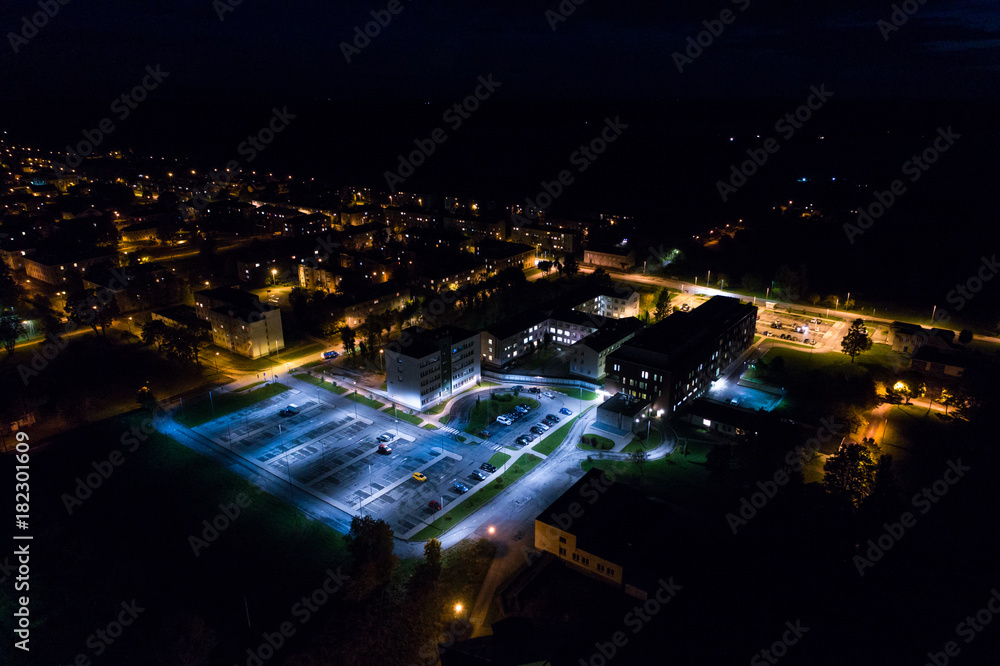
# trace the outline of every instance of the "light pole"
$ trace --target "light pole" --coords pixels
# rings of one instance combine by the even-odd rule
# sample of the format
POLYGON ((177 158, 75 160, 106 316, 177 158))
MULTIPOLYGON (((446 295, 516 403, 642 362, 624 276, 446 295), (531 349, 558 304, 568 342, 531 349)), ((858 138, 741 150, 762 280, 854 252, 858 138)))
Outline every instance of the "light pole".
POLYGON ((215 419, 214 408, 214 401, 212 396, 212 392, 213 391, 209 390, 210 403, 212 411, 212 416, 213 420, 215 419))
POLYGON ((215 366, 216 374, 217 376, 219 373, 219 371, 217 362, 217 358, 219 354, 220 353, 216 352, 214 358, 213 356, 213 361, 215 366))

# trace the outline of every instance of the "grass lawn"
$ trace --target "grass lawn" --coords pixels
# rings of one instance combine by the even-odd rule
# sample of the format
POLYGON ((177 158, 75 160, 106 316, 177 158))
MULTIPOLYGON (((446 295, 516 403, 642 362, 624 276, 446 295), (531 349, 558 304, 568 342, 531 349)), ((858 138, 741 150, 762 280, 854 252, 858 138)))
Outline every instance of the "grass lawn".
POLYGON ((450 418, 450 415, 445 415, 440 418, 439 421, 440 424, 445 425, 449 422, 450 418))
POLYGON ((247 392, 240 392, 226 393, 185 406, 182 418, 177 418, 178 422, 189 427, 194 427, 200 425, 220 416, 244 409, 256 403, 287 391, 288 387, 279 383, 269 383, 264 386, 259 387, 247 392))
MULTIPOLYGON (((402 412, 397 409, 396 413, 396 417, 400 419, 415 425, 419 426, 424 422, 419 417, 402 412)), ((388 413, 392 411, 391 406, 385 411, 388 413)))
POLYGON ((487 462, 490 464, 495 466, 499 468, 509 460, 511 456, 508 454, 500 452, 496 452, 487 462))
POLYGON ((561 388, 557 390, 573 398, 580 399, 584 401, 592 401, 598 398, 598 396, 595 392, 578 388, 561 388))
POLYGON ((421 427, 425 429, 432 430, 438 429, 439 428, 435 425, 428 423, 421 426, 421 427))
POLYGON ((324 364, 327 361, 323 360, 314 360, 316 361, 311 361, 301 365, 296 370, 306 370, 316 366, 324 364))
POLYGON ((369 406, 376 410, 378 410, 385 406, 385 403, 370 399, 356 393, 352 392, 347 394, 347 398, 356 402, 369 406))
POLYGON ((320 379, 308 374, 303 374, 295 376, 297 379, 325 389, 339 395, 346 393, 347 389, 339 386, 334 383, 320 379))
POLYGON ((242 387, 238 388, 233 392, 240 392, 248 390, 265 383, 264 381, 257 381, 242 387))
MULTIPOLYGON (((578 414, 554 431, 551 431, 542 437, 541 441, 532 447, 533 450, 543 455, 549 455, 561 444, 568 434, 572 425, 582 414, 578 414)), ((589 408, 583 412, 584 413, 588 412, 589 408)))
MULTIPOLYGON (((44 450, 33 452, 31 461, 47 473, 33 476, 32 526, 46 542, 70 548, 31 549, 31 567, 42 583, 30 589, 32 621, 42 640, 32 641, 30 663, 47 664, 66 663, 77 653, 86 653, 85 638, 117 616, 124 599, 148 610, 108 648, 107 664, 183 663, 190 658, 175 648, 198 633, 191 616, 203 621, 207 631, 215 635, 216 643, 197 658, 197 663, 244 663, 247 644, 247 609, 258 627, 274 627, 289 618, 289 607, 324 581, 327 569, 347 569, 347 552, 340 534, 316 521, 308 520, 281 499, 262 492, 236 474, 155 432, 132 451, 118 442, 123 431, 142 424, 139 417, 102 422, 65 435, 44 450), (92 470, 93 461, 106 461, 113 450, 125 458, 106 480, 68 514, 61 495, 74 492, 77 478, 92 470), (239 514, 212 538, 204 539, 205 523, 221 515, 220 504, 235 506, 243 498, 239 514), (273 566, 283 573, 272 578, 259 575, 273 566)), ((306 646, 323 625, 319 621, 300 628, 289 654, 306 646)), ((5 478, 13 478, 13 456, 4 456, 0 464, 5 478)), ((10 618, 14 610, 3 600, 4 618, 10 618)), ((191 642, 197 654, 200 641, 191 642)))
POLYGON ((539 407, 539 402, 531 398, 520 396, 509 400, 491 399, 483 399, 470 409, 469 421, 464 430, 468 433, 473 434, 495 422, 497 416, 512 410, 518 405, 525 404, 534 410, 539 407), (487 415, 487 408, 490 413, 487 415))
MULTIPOLYGON (((412 539, 418 541, 438 537, 470 514, 474 512, 507 487, 523 476, 541 461, 539 457, 528 454, 520 459, 509 469, 497 476, 492 475, 485 481, 478 485, 473 495, 452 510, 448 511, 428 526, 418 532, 412 539)), ((494 458, 498 456, 507 454, 496 454, 494 458)))
POLYGON ((428 414, 436 415, 442 413, 445 409, 447 405, 447 402, 442 402, 425 411, 428 414))
POLYGON ((577 448, 590 451, 607 450, 614 448, 615 442, 609 438, 598 435, 587 433, 582 436, 581 441, 577 443, 577 448), (582 442, 586 439, 586 443, 582 442))
POLYGON ((623 452, 628 453, 638 450, 642 450, 651 451, 657 448, 663 441, 662 433, 658 430, 650 430, 650 435, 648 440, 644 442, 637 437, 624 447, 623 452))
POLYGON ((719 505, 721 498, 717 491, 719 485, 705 468, 706 455, 713 445, 692 441, 688 446, 689 455, 685 457, 677 452, 663 458, 650 461, 643 467, 641 481, 637 466, 629 461, 600 460, 595 455, 593 461, 583 461, 582 467, 586 472, 595 467, 614 475, 615 480, 628 484, 652 495, 688 508, 707 513, 719 505))

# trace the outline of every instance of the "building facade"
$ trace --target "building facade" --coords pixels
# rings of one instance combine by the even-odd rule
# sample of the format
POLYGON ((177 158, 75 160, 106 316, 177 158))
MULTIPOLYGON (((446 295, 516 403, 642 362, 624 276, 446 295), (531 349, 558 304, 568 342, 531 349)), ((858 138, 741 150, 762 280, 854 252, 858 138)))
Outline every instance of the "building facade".
POLYGON ((405 328, 399 339, 384 349, 387 391, 391 399, 415 410, 425 410, 476 384, 480 379, 480 334, 451 326, 446 326, 431 330, 418 327, 405 328))
POLYGON ((284 344, 280 310, 268 304, 262 303, 256 295, 233 288, 215 288, 194 293, 196 315, 205 320, 211 325, 214 344, 251 359, 276 353, 284 348, 284 344))

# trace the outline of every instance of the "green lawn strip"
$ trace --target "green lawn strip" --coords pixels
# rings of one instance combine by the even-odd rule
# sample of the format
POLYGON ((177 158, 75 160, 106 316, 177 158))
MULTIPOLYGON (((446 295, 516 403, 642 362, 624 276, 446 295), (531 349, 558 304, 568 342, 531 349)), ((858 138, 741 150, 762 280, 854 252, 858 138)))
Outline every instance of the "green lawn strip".
POLYGON ((331 382, 320 379, 308 374, 297 375, 296 378, 307 383, 320 387, 339 395, 346 393, 348 389, 338 386, 331 382))
POLYGON ((652 495, 688 508, 707 513, 719 507, 722 497, 718 491, 720 487, 705 468, 706 455, 713 445, 708 443, 692 442, 688 445, 689 455, 685 457, 676 452, 668 456, 650 461, 643 466, 641 476, 637 466, 630 461, 600 460, 595 453, 591 460, 582 462, 583 471, 596 467, 613 474, 616 481, 632 486, 652 495))
POLYGON ((438 427, 432 424, 428 423, 421 426, 421 427, 425 429, 432 430, 438 429, 438 427))
POLYGON ((651 430, 649 440, 644 442, 637 437, 632 440, 623 450, 624 453, 630 453, 637 450, 642 450, 651 451, 657 448, 662 443, 663 437, 659 430, 651 430))
POLYGON ((537 400, 521 395, 515 398, 510 393, 511 397, 508 401, 495 398, 486 399, 485 397, 472 407, 469 416, 469 422, 463 430, 470 434, 474 434, 494 423, 497 416, 510 411, 518 405, 526 405, 533 410, 537 410, 540 404, 537 400))
POLYGON ((573 398, 580 399, 584 401, 594 401, 598 396, 595 392, 578 388, 559 388, 557 389, 547 389, 550 390, 557 390, 573 398))
POLYGON ((441 414, 445 409, 447 405, 447 402, 441 402, 427 410, 425 413, 433 415, 441 414))
POLYGON ((615 442, 609 438, 598 435, 589 433, 582 435, 581 440, 577 445, 577 448, 590 451, 598 451, 603 450, 608 451, 614 448, 615 442))
POLYGON ((589 408, 582 413, 575 416, 563 425, 554 431, 542 436, 542 440, 531 448, 542 455, 549 455, 559 446, 568 434, 573 423, 590 409, 589 408))
POLYGON ((352 392, 347 394, 347 398, 370 407, 377 410, 381 409, 386 404, 381 402, 373 400, 352 392))
POLYGON ((264 381, 257 381, 242 387, 238 388, 233 392, 240 392, 248 390, 265 383, 264 381))
POLYGON ((497 452, 489 459, 488 464, 492 465, 498 468, 504 464, 512 457, 508 454, 500 452, 497 452))
POLYGON ((445 415, 440 418, 439 421, 440 424, 445 425, 449 422, 450 418, 450 415, 445 415))
POLYGON ((323 360, 318 360, 314 361, 311 361, 301 365, 296 370, 306 370, 316 366, 324 364, 327 361, 323 360))
MULTIPOLYGON (((419 426, 424 422, 419 417, 402 412, 397 409, 395 415, 395 417, 415 425, 419 426)), ((385 413, 392 413, 392 407, 390 406, 386 408, 385 413)))
POLYGON ((279 383, 268 383, 267 385, 259 387, 247 392, 240 392, 226 393, 185 407, 183 415, 178 421, 188 427, 195 427, 219 417, 248 407, 259 402, 287 391, 289 387, 279 383))
MULTIPOLYGON (((509 469, 498 476, 489 476, 468 499, 449 511, 413 536, 411 540, 424 540, 438 537, 470 514, 477 510, 499 493, 527 473, 543 459, 536 456, 529 454, 521 458, 509 469)), ((498 453, 494 455, 491 461, 497 457, 507 455, 498 453)))

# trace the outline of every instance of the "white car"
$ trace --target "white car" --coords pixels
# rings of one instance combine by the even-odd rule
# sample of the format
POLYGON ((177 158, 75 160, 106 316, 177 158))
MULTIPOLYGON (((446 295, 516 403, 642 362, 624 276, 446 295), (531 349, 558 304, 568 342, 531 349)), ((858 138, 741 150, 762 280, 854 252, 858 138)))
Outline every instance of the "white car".
POLYGON ((550 429, 550 426, 549 426, 544 423, 537 423, 536 426, 546 431, 550 429))
POLYGON ((554 398, 554 394, 550 392, 544 392, 542 395, 547 398, 554 398))
POLYGON ((497 417, 496 421, 502 424, 502 425, 506 425, 508 426, 512 424, 511 418, 510 420, 506 415, 501 415, 497 417))

